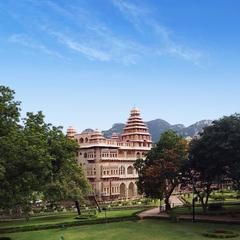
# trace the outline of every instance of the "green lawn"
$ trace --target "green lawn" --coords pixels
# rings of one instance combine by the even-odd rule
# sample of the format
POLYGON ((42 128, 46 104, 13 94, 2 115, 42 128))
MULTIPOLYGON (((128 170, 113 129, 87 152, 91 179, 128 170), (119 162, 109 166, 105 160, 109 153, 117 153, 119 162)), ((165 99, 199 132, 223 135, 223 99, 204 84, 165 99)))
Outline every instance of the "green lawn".
MULTIPOLYGON (((230 190, 225 190, 227 189, 220 191, 222 190, 214 191, 212 192, 209 198, 209 202, 214 202, 219 201, 227 203, 230 202, 239 202, 240 200, 236 198, 238 194, 236 191, 230 190), (221 199, 216 199, 216 197, 221 197, 219 198, 221 199), (224 200, 222 199, 221 198, 224 198, 224 200)), ((191 204, 192 202, 192 194, 181 194, 182 198, 186 200, 187 202, 191 204)))
MULTIPOLYGON (((129 240, 184 240, 188 239, 195 240, 200 240, 209 239, 202 236, 201 237, 201 233, 210 230, 223 229, 228 230, 232 230, 240 234, 240 227, 236 225, 213 224, 207 223, 195 223, 185 222, 173 223, 166 221, 157 220, 149 219, 150 220, 121 222, 115 223, 93 225, 76 227, 65 229, 64 230, 58 229, 44 230, 40 231, 6 234, 1 236, 8 236, 12 238, 12 240, 40 240, 44 239, 51 240, 59 240, 62 235, 65 240, 129 240)), ((240 240, 240 237, 237 237, 236 240, 240 240)))
MULTIPOLYGON (((86 221, 86 219, 80 220, 74 218, 78 215, 75 213, 67 213, 65 214, 59 214, 47 216, 36 217, 32 218, 30 218, 29 222, 24 219, 15 220, 7 221, 0 221, 0 230, 2 229, 1 228, 29 226, 41 225, 45 225, 62 223, 71 222, 82 221, 86 221)), ((139 208, 139 209, 116 210, 111 211, 107 211, 106 214, 107 218, 121 217, 130 216, 136 213, 137 212, 144 210, 143 208, 139 208)), ((102 212, 97 214, 97 220, 98 219, 103 218, 105 218, 105 214, 106 213, 102 212)), ((92 218, 95 219, 96 219, 96 218, 92 218)))
MULTIPOLYGON (((224 204, 222 209, 221 210, 213 211, 208 211, 208 214, 213 215, 219 214, 234 213, 240 213, 240 207, 239 203, 238 205, 232 204, 234 205, 228 204, 224 204)), ((177 207, 172 210, 172 211, 177 214, 181 215, 182 214, 192 214, 192 208, 190 207, 177 207)), ((203 214, 203 212, 202 207, 198 205, 198 206, 195 207, 195 213, 198 214, 203 214)))

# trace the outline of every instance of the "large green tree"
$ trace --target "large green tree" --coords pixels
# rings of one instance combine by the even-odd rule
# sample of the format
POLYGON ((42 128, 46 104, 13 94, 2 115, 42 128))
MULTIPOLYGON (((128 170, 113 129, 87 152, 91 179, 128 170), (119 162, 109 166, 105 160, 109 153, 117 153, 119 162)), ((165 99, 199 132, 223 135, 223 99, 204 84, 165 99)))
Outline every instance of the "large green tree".
POLYGON ((182 173, 187 160, 188 152, 188 146, 187 141, 173 131, 170 130, 163 133, 160 138, 159 142, 148 152, 145 160, 141 159, 138 159, 135 164, 135 168, 138 170, 139 178, 137 183, 139 191, 149 197, 162 199, 165 198, 166 210, 168 210, 171 208, 169 200, 171 195, 176 187, 176 186, 180 184, 182 177, 182 173))
POLYGON ((62 200, 74 200, 83 199, 87 194, 89 189, 89 185, 81 168, 77 164, 75 160, 75 153, 78 147, 76 142, 66 137, 63 133, 60 127, 55 127, 50 124, 45 123, 42 111, 36 114, 28 113, 21 125, 18 124, 20 115, 19 108, 19 103, 14 101, 14 91, 2 86, 0 89, 0 117, 1 121, 0 128, 0 190, 0 208, 11 210, 21 210, 27 215, 33 203, 39 195, 43 195, 47 201, 53 204, 57 204, 62 200))
POLYGON ((88 182, 81 167, 76 163, 75 158, 78 145, 75 141, 68 138, 64 135, 61 128, 57 127, 52 127, 48 137, 48 151, 51 157, 51 165, 49 178, 43 192, 46 200, 53 204, 57 204, 59 201, 69 199, 67 200, 82 201, 86 197, 89 191, 90 187, 88 182))
POLYGON ((2 180, 5 174, 6 170, 4 165, 5 161, 4 156, 5 152, 7 151, 5 142, 7 141, 9 135, 11 135, 19 126, 18 124, 20 116, 20 102, 14 101, 14 96, 15 92, 9 88, 4 86, 0 86, 0 181, 2 180))
POLYGON ((218 121, 214 121, 211 126, 205 128, 203 132, 198 139, 193 140, 190 146, 189 163, 189 171, 195 192, 198 196, 201 202, 204 211, 207 211, 208 200, 214 186, 229 177, 235 183, 234 186, 239 187, 240 175, 239 167, 240 163, 240 114, 236 114, 228 117, 224 117, 218 121))

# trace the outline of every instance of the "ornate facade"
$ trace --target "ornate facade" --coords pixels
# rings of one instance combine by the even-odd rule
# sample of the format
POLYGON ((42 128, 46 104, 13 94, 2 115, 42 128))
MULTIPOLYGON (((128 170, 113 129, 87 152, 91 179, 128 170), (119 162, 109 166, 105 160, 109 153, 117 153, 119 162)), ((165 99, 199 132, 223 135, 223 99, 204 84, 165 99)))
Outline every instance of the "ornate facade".
POLYGON ((96 130, 92 132, 83 132, 79 134, 71 127, 67 130, 68 137, 75 139, 79 144, 79 149, 76 155, 78 164, 82 166, 92 186, 92 190, 97 199, 101 201, 119 199, 132 199, 138 197, 136 182, 138 175, 133 166, 134 163, 137 158, 144 158, 146 153, 151 149, 152 143, 151 136, 147 128, 140 115, 140 111, 136 108, 133 108, 130 113, 130 116, 121 135, 113 133, 111 138, 105 138, 99 130, 96 130))

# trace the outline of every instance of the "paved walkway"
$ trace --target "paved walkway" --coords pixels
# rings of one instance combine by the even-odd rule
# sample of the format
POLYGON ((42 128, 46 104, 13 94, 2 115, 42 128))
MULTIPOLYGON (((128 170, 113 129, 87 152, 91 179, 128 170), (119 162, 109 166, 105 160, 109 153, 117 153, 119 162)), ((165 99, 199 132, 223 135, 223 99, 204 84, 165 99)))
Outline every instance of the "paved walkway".
POLYGON ((183 204, 183 203, 179 198, 178 196, 174 195, 170 197, 170 203, 173 207, 176 206, 182 206, 183 204))
MULTIPOLYGON (((195 218, 196 221, 212 222, 227 223, 231 223, 240 224, 240 214, 236 214, 233 218, 231 215, 196 215, 195 218)), ((161 212, 159 211, 159 207, 158 207, 142 212, 138 215, 140 219, 149 218, 153 218, 168 219, 171 217, 165 212, 161 212)), ((179 205, 183 205, 183 203, 179 200, 177 196, 173 196, 170 201, 172 205, 176 206, 179 205)), ((181 220, 186 220, 191 221, 192 219, 192 215, 181 215, 177 218, 181 220)))
MULTIPOLYGON (((158 207, 151 209, 143 212, 138 215, 140 218, 149 217, 156 217, 158 216, 164 218, 168 218, 169 216, 164 211, 160 213, 160 208, 158 207)), ((180 206, 183 205, 182 201, 177 197, 179 196, 174 196, 174 195, 170 197, 170 203, 172 207, 176 206, 180 206)))

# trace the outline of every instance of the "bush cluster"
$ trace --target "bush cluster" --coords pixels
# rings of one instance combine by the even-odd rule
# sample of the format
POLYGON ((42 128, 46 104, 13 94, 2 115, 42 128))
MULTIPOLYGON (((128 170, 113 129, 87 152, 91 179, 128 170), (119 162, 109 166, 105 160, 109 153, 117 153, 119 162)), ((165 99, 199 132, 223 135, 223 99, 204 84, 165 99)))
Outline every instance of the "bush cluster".
POLYGON ((208 210, 211 211, 217 211, 222 209, 223 208, 222 205, 223 207, 222 203, 211 203, 210 205, 209 203, 208 210))
MULTIPOLYGON (((98 219, 99 218, 94 218, 92 219, 87 219, 82 221, 66 222, 57 224, 39 225, 25 226, 21 227, 17 227, 1 229, 1 233, 6 233, 21 232, 30 231, 43 230, 69 227, 85 225, 99 224, 106 223, 106 219, 102 218, 98 219)), ((132 220, 136 220, 137 218, 136 214, 135 214, 131 216, 118 217, 112 218, 107 218, 107 221, 108 223, 113 222, 128 221, 132 220)), ((7 240, 12 240, 10 239, 4 239, 7 240)), ((4 240, 2 239, 0 239, 0 240, 4 240)))
POLYGON ((211 238, 234 238, 239 236, 239 234, 232 231, 226 230, 213 230, 215 231, 210 231, 202 234, 203 236, 211 238))

